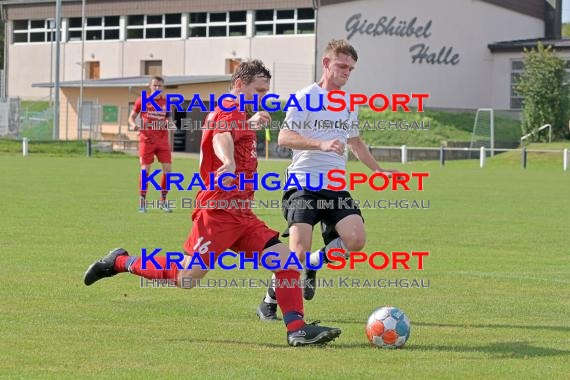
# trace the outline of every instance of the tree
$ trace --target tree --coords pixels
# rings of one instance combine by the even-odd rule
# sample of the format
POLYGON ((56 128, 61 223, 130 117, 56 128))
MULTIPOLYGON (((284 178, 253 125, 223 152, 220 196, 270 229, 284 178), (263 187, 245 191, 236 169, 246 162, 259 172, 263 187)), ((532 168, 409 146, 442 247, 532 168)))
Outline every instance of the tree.
MULTIPOLYGON (((569 90, 565 68, 566 64, 564 60, 558 57, 551 46, 545 47, 540 41, 535 49, 525 50, 524 69, 520 77, 517 89, 524 98, 523 103, 523 119, 522 126, 523 134, 529 133, 545 124, 551 124, 554 138, 562 138, 569 137, 567 125, 568 121, 569 90)), ((534 139, 539 138, 535 135, 534 139)))

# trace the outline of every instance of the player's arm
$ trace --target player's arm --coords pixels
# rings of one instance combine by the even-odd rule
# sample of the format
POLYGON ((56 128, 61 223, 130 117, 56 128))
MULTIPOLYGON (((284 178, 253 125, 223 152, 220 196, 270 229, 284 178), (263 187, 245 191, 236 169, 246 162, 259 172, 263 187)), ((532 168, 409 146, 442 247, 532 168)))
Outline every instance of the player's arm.
MULTIPOLYGON (((232 134, 229 132, 223 132, 221 133, 216 133, 213 138, 213 143, 214 153, 222 163, 222 165, 217 171, 216 178, 225 173, 230 173, 235 174, 236 167, 234 155, 234 142, 232 134)), ((233 179, 226 176, 222 182, 225 186, 229 186, 233 179)))
POLYGON ((327 140, 320 140, 307 138, 292 130, 281 129, 278 138, 278 145, 291 149, 302 150, 319 150, 327 152, 334 152, 340 155, 344 154, 344 144, 339 139, 327 140))
POLYGON ((132 110, 129 116, 128 122, 132 130, 137 131, 139 130, 139 127, 136 122, 136 119, 139 113, 134 110, 132 110))
POLYGON ((359 160, 371 170, 377 173, 393 173, 399 171, 392 169, 382 169, 376 161, 370 152, 367 146, 359 135, 355 137, 349 138, 347 142, 351 150, 357 159, 359 160))

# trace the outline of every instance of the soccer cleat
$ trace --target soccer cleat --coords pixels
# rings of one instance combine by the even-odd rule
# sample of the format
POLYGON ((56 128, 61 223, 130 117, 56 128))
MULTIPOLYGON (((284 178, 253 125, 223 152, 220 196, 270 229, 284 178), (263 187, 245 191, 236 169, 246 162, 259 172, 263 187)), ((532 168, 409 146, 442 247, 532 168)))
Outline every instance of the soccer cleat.
POLYGON ((340 328, 333 328, 318 325, 318 320, 297 330, 288 333, 287 338, 288 344, 291 346, 320 345, 324 345, 340 336, 341 332, 342 332, 340 328))
POLYGON ((146 213, 146 198, 141 196, 139 202, 138 212, 141 213, 146 213))
POLYGON ((160 208, 166 213, 171 213, 172 211, 168 206, 167 202, 165 200, 161 200, 160 203, 160 208))
POLYGON ((278 321, 279 319, 277 316, 277 304, 269 303, 268 303, 263 300, 257 308, 256 313, 260 320, 265 321, 278 321))
POLYGON ((316 279, 317 271, 318 270, 313 270, 309 268, 305 269, 305 285, 303 289, 303 296, 305 300, 309 301, 313 299, 315 295, 317 283, 316 279))
POLYGON ((117 274, 116 270, 114 268, 114 264, 117 257, 124 255, 128 255, 127 251, 121 248, 117 248, 117 249, 110 251, 106 256, 90 265, 86 271, 84 275, 84 283, 88 286, 103 278, 107 277, 111 277, 117 274))

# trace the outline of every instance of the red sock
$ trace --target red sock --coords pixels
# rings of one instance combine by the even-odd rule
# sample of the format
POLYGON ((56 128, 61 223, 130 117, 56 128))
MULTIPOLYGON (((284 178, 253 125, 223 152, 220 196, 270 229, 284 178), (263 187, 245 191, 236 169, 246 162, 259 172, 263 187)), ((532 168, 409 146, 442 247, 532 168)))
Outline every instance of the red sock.
POLYGON ((137 275, 150 279, 176 279, 178 269, 175 263, 171 263, 170 268, 167 268, 166 265, 167 258, 163 256, 154 257, 155 261, 163 268, 161 269, 156 269, 153 263, 148 261, 146 263, 146 269, 141 269, 142 263, 142 259, 138 256, 130 268, 130 272, 137 275))
POLYGON ((303 317, 304 315, 302 291, 301 287, 294 285, 294 281, 299 282, 300 278, 300 273, 293 270, 284 270, 276 273, 276 277, 280 284, 275 289, 275 293, 278 304, 280 306, 288 332, 297 330, 305 325, 303 317), (287 283, 283 283, 285 280, 287 283))
MULTIPOLYGON (((147 191, 148 190, 142 190, 142 173, 140 173, 139 176, 139 190, 140 196, 146 197, 147 191)), ((148 188, 148 183, 147 186, 148 188)))
POLYGON ((124 255, 120 255, 115 259, 114 266, 115 271, 117 271, 119 273, 126 272, 126 264, 130 257, 131 256, 124 255))
POLYGON ((165 173, 163 172, 161 179, 162 198, 163 199, 165 199, 168 193, 168 192, 166 189, 166 178, 167 178, 165 173))

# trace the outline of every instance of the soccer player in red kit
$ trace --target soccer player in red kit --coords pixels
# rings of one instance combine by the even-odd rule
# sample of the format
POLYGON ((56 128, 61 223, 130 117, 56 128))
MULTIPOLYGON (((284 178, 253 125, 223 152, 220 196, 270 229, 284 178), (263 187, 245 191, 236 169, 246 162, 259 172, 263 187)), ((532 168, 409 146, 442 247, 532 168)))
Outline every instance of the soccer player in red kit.
MULTIPOLYGON (((195 209, 192 216, 193 227, 184 246, 186 255, 182 263, 183 269, 178 269, 174 262, 166 269, 166 257, 154 257, 163 270, 148 262, 147 269, 141 269, 142 258, 130 255, 123 249, 116 249, 87 269, 84 280, 87 286, 103 278, 113 276, 120 272, 128 272, 151 279, 175 279, 178 287, 188 283, 187 279, 200 280, 209 272, 197 265, 189 266, 193 259, 192 254, 199 254, 206 266, 210 267, 210 251, 217 257, 229 249, 239 252, 244 252, 246 257, 252 258, 254 252, 259 252, 259 257, 268 252, 275 252, 283 265, 290 255, 289 248, 279 241, 277 232, 269 228, 248 208, 228 209, 195 209)), ((253 60, 239 65, 231 79, 231 93, 238 98, 234 100, 222 100, 224 108, 237 107, 232 111, 226 111, 217 107, 207 120, 217 128, 223 120, 229 126, 233 121, 240 128, 205 129, 202 137, 201 148, 200 176, 209 189, 209 173, 216 173, 216 179, 226 173, 237 174, 242 173, 249 180, 257 170, 256 133, 260 122, 267 122, 271 120, 268 112, 258 112, 248 119, 245 112, 239 112, 239 95, 243 94, 245 100, 253 100, 256 93, 260 99, 268 92, 271 75, 261 61, 253 60), (245 121, 256 122, 255 128, 245 121)), ((302 289, 297 285, 300 278, 299 268, 289 269, 277 268, 274 272, 279 285, 275 289, 277 302, 282 311, 287 330, 287 341, 291 346, 320 345, 330 342, 341 334, 341 329, 304 323, 304 315, 302 289)), ((202 204, 212 200, 245 200, 254 198, 253 185, 245 183, 246 191, 233 190, 225 191, 218 187, 213 191, 200 191, 197 198, 202 204)), ((239 185, 239 178, 233 179, 226 175, 222 180, 223 186, 239 185)), ((304 262, 304 252, 297 254, 299 261, 304 262)))
MULTIPOLYGON (((146 213, 146 195, 147 191, 141 189, 141 182, 142 170, 146 170, 146 174, 150 172, 155 154, 162 165, 161 192, 161 199, 160 204, 163 211, 167 212, 171 212, 166 203, 166 197, 168 192, 166 189, 166 174, 171 172, 171 150, 167 129, 159 129, 157 122, 164 122, 168 123, 169 117, 169 113, 166 107, 166 98, 160 95, 154 99, 161 110, 155 110, 152 104, 146 104, 146 111, 142 111, 142 96, 139 96, 129 117, 129 124, 135 131, 139 131, 139 153, 141 172, 139 175, 139 190, 140 194, 139 207, 139 212, 146 213), (144 126, 141 130, 136 123, 136 117, 140 113, 141 122, 144 126)), ((164 78, 157 76, 153 76, 149 84, 150 91, 149 96, 156 91, 162 91, 164 87, 164 78)))

